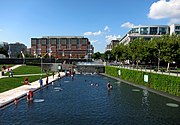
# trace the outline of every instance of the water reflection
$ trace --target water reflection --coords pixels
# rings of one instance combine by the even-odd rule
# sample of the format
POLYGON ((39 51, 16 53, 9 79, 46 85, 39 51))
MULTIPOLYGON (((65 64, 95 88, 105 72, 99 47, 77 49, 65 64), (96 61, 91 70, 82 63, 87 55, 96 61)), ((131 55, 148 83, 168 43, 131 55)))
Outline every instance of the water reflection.
POLYGON ((146 90, 141 91, 143 92, 142 101, 142 105, 143 109, 147 111, 149 108, 149 101, 148 96, 149 98, 149 92, 146 90))

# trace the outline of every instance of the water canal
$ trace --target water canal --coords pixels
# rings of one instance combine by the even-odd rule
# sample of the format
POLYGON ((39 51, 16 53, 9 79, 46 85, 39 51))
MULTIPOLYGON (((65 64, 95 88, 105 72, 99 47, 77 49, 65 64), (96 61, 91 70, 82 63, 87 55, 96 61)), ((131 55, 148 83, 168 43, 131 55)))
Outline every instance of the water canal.
POLYGON ((73 81, 69 77, 65 77, 60 80, 57 80, 54 84, 44 88, 40 91, 37 91, 34 95, 34 101, 28 104, 25 98, 18 102, 17 108, 14 104, 0 110, 0 125, 180 125, 180 103, 144 90, 131 86, 127 84, 104 76, 98 75, 76 75, 73 81), (113 90, 108 91, 106 86, 108 81, 113 85, 113 90))

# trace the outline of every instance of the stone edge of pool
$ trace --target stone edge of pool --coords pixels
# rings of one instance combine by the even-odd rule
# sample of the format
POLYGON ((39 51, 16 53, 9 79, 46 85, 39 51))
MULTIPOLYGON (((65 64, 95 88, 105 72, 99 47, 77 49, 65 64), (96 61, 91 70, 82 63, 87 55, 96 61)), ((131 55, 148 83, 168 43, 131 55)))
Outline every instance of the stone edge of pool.
MULTIPOLYGON (((13 103, 15 98, 18 98, 16 99, 20 100, 25 97, 27 92, 31 89, 34 91, 32 92, 35 92, 40 89, 39 80, 35 81, 29 84, 32 84, 30 85, 24 85, 11 90, 6 91, 2 93, 0 93, 0 110, 13 103), (21 93, 18 93, 19 92, 21 93)), ((58 75, 57 73, 54 77, 53 79, 53 76, 49 76, 49 84, 59 79, 58 76, 58 75)), ((46 86, 46 78, 43 78, 43 87, 46 86)), ((62 71, 61 74, 61 78, 65 76, 65 75, 62 71)))
POLYGON ((180 97, 179 96, 175 96, 168 93, 156 90, 145 86, 136 84, 131 82, 126 81, 119 78, 114 77, 104 73, 100 73, 101 75, 115 79, 123 82, 136 87, 147 90, 153 93, 163 96, 176 101, 179 102, 180 102, 180 97))

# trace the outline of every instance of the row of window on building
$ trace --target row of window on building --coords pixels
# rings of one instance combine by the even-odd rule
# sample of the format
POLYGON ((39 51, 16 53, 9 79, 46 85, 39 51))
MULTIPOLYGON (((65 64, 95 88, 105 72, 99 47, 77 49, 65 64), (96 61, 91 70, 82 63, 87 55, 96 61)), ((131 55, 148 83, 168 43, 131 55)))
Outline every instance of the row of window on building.
POLYGON ((180 24, 174 24, 170 25, 161 25, 145 26, 135 26, 126 34, 121 38, 117 41, 112 40, 111 43, 106 46, 106 51, 111 51, 114 46, 113 43, 117 44, 121 43, 123 44, 127 44, 131 41, 137 38, 142 37, 146 40, 149 40, 154 37, 159 37, 163 35, 169 35, 176 34, 180 34, 180 24))

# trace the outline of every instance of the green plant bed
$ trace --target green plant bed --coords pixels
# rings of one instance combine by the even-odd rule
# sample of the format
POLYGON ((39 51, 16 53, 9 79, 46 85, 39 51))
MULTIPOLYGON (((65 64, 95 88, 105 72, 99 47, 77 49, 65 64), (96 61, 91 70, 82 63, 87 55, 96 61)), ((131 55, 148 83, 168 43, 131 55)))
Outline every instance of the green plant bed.
POLYGON ((146 72, 139 71, 126 69, 122 68, 118 68, 114 67, 106 66, 105 69, 106 74, 122 79, 133 83, 142 85, 147 86, 154 89, 165 92, 167 92, 173 95, 180 96, 180 77, 164 75, 162 74, 158 74, 146 72), (148 75, 148 83, 146 82, 144 82, 144 75, 148 75), (118 73, 118 69, 119 70, 121 71, 121 75, 119 77, 118 73))
MULTIPOLYGON (((14 88, 24 85, 24 78, 26 77, 12 77, 8 78, 1 78, 0 81, 0 93, 14 88)), ((34 76, 29 76, 27 77, 29 81, 29 82, 33 82, 39 80, 40 77, 44 78, 45 76, 46 78, 46 75, 40 76, 42 75, 38 75, 34 76)))

